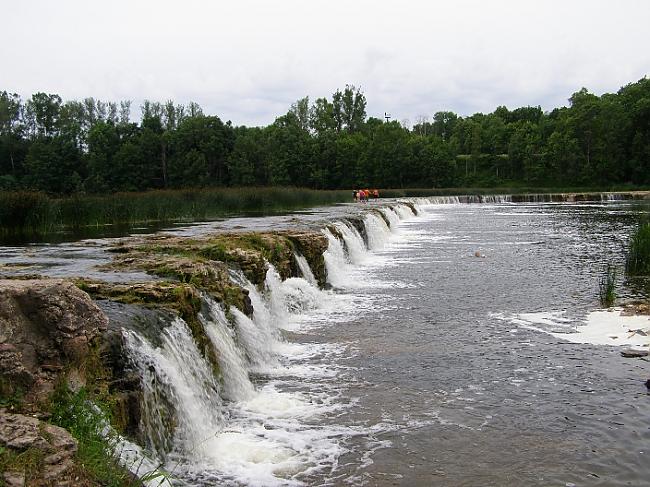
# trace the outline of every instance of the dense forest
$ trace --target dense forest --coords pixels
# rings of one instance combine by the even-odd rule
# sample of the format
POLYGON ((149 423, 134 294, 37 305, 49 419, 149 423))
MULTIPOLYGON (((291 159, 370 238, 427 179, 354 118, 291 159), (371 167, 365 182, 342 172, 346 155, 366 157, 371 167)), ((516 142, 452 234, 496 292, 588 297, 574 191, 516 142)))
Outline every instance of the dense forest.
POLYGON ((133 121, 130 101, 104 102, 92 98, 64 102, 57 94, 35 93, 26 101, 16 94, 0 91, 0 190, 40 190, 51 194, 102 193, 168 188, 292 185, 320 189, 350 188, 364 186, 385 188, 478 187, 519 185, 556 186, 608 186, 613 184, 650 185, 650 80, 645 78, 621 88, 616 94, 593 95, 583 88, 569 97, 569 106, 545 112, 539 107, 508 108, 500 106, 494 112, 463 117, 447 110, 420 117, 412 127, 407 123, 367 117, 365 94, 353 85, 337 91, 330 98, 300 99, 267 127, 237 127, 203 111, 197 104, 143 102, 139 123, 133 121))

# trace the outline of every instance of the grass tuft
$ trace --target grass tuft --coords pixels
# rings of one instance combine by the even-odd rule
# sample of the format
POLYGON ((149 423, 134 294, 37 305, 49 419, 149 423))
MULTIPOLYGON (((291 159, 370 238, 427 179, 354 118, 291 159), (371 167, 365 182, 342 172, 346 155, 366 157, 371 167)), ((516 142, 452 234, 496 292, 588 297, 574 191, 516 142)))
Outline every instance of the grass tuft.
POLYGON ((100 485, 111 487, 120 487, 141 485, 132 475, 118 464, 112 445, 111 439, 104 436, 107 423, 105 414, 94 408, 83 389, 76 393, 71 392, 66 386, 60 386, 51 394, 50 401, 51 422, 66 429, 78 442, 78 463, 88 477, 94 480, 100 485))
POLYGON ((628 276, 650 276, 650 222, 646 221, 640 224, 635 232, 632 236, 630 242, 626 262, 626 272, 628 276))
POLYGON ((611 307, 614 303, 616 299, 616 282, 617 272, 614 266, 608 263, 601 277, 599 283, 599 294, 601 307, 611 307))

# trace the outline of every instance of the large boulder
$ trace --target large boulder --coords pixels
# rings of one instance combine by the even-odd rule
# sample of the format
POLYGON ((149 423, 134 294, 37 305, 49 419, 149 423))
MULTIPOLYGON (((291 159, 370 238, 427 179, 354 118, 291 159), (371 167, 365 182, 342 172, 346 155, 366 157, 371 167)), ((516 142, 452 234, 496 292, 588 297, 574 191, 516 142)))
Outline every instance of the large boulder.
POLYGON ((64 370, 77 380, 84 381, 83 366, 95 341, 106 328, 108 320, 88 295, 69 282, 55 279, 36 280, 0 280, 0 392, 4 397, 23 393, 28 401, 35 401, 51 391, 60 374, 64 370))

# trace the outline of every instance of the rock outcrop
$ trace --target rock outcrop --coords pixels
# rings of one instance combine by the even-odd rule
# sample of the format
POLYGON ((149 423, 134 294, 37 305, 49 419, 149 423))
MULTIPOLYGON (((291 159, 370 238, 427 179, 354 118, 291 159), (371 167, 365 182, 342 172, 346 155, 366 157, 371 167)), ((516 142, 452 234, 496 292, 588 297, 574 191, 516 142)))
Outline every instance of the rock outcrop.
POLYGON ((131 370, 124 349, 122 326, 147 327, 141 333, 161 334, 154 322, 142 325, 113 323, 97 304, 116 315, 136 308, 152 318, 179 316, 185 320, 199 350, 211 365, 216 378, 222 377, 217 352, 206 334, 200 319, 206 294, 222 304, 228 314, 232 305, 251 317, 253 310, 248 291, 233 282, 232 270, 241 270, 254 285, 263 287, 269 262, 273 265, 283 279, 301 275, 294 253, 305 257, 320 285, 326 285, 326 272, 323 254, 329 242, 321 232, 284 231, 280 232, 218 234, 192 238, 183 238, 160 235, 151 237, 126 239, 114 249, 114 260, 103 268, 108 272, 112 270, 146 272, 153 277, 147 281, 122 283, 82 279, 0 279, 0 397, 6 408, 0 410, 0 442, 3 467, 0 471, 0 484, 11 485, 76 485, 70 478, 73 472, 85 479, 82 464, 75 465, 76 441, 63 429, 43 421, 50 419, 61 424, 53 408, 58 396, 81 397, 104 404, 109 410, 112 426, 122 434, 137 440, 140 435, 142 387, 140 376, 131 370), (40 467, 29 473, 20 459, 32 455, 40 467))
POLYGON ((35 403, 49 393, 63 370, 83 382, 85 373, 81 370, 95 341, 106 328, 108 320, 88 295, 69 282, 61 280, 0 280, 0 392, 4 396, 23 394, 27 402, 35 403))
POLYGON ((319 283, 324 286, 326 278, 323 254, 327 247, 327 238, 319 232, 278 232, 248 233, 228 233, 214 234, 198 238, 184 238, 161 235, 135 240, 126 241, 111 250, 116 254, 112 263, 104 267, 108 270, 138 270, 162 277, 173 278, 183 282, 191 283, 208 292, 219 301, 237 306, 246 313, 246 296, 237 296, 242 290, 231 282, 228 276, 228 267, 239 268, 250 281, 259 286, 263 285, 266 276, 267 262, 273 264, 283 279, 299 274, 292 254, 297 251, 304 255, 319 283))
POLYGON ((19 414, 8 413, 4 410, 0 410, 0 445, 6 450, 3 454, 9 457, 7 468, 3 473, 4 485, 20 487, 27 485, 45 485, 70 486, 75 485, 75 463, 74 458, 77 451, 77 441, 64 429, 41 421, 35 418, 19 414), (31 457, 32 461, 39 464, 41 468, 37 469, 30 468, 21 457, 31 457))

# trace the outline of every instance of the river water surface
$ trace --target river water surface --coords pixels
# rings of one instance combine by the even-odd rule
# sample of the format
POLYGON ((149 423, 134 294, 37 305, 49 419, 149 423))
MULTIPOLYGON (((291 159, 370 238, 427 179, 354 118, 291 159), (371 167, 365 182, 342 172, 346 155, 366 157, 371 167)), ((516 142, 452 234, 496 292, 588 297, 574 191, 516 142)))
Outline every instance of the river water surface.
MULTIPOLYGON (((371 252, 336 292, 348 297, 349 308, 339 305, 313 320, 301 340, 340 345, 345 349, 332 359, 338 402, 349 406, 323 422, 351 429, 341 433, 343 453, 332 470, 306 480, 315 484, 524 486, 529 485, 648 485, 650 472, 650 398, 643 383, 650 375, 648 362, 621 358, 618 348, 572 343, 544 332, 570 332, 598 306, 598 280, 607 261, 622 266, 624 247, 638 208, 618 203, 582 205, 538 204, 422 205, 420 216, 404 220, 382 250, 371 252), (521 326, 520 314, 535 322, 535 327, 521 326)), ((619 294, 635 295, 620 284, 619 294)))

